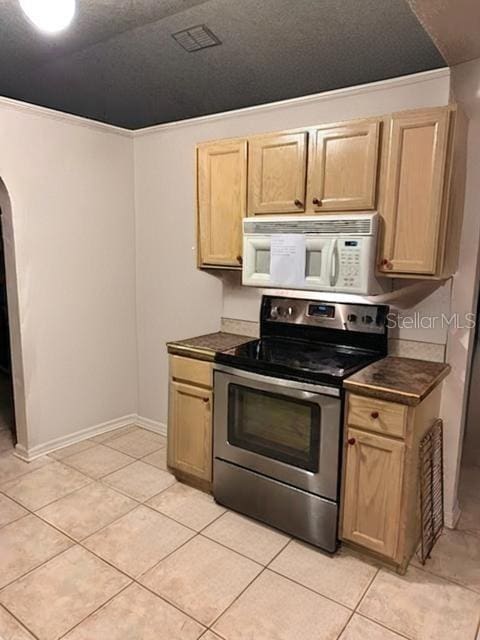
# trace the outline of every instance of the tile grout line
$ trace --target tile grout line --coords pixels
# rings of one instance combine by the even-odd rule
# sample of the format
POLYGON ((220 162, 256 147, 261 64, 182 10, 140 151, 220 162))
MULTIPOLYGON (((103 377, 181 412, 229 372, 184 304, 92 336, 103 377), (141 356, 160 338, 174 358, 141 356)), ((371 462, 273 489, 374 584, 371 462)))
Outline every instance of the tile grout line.
POLYGON ((374 575, 363 592, 357 603, 356 607, 354 608, 354 612, 358 612, 361 605, 366 597, 366 596, 373 584, 380 572, 382 567, 377 567, 377 569, 374 575))
POLYGON ((171 601, 165 596, 159 594, 152 589, 148 586, 138 581, 138 579, 134 579, 134 583, 160 599, 164 602, 171 606, 188 618, 200 625, 205 629, 204 633, 210 628, 204 623, 200 621, 191 614, 186 612, 179 607, 175 602, 171 601))
POLYGON ((440 574, 434 572, 422 566, 412 565, 410 563, 408 568, 413 568, 423 572, 424 573, 428 574, 445 581, 455 586, 463 588, 476 595, 480 598, 480 587, 478 590, 472 587, 456 581, 452 578, 447 578, 440 574))
MULTIPOLYGON (((29 513, 27 510, 27 514, 23 514, 17 517, 12 520, 0 525, 0 530, 1 530, 5 527, 10 525, 13 524, 27 515, 29 513)), ((23 506, 18 503, 12 500, 12 502, 14 502, 16 506, 23 506)), ((5 494, 1 494, 1 496, 8 498, 5 494)))
MULTIPOLYGON (((73 548, 77 543, 73 541, 68 547, 61 550, 54 554, 37 565, 36 565, 7 583, 3 585, 0 589, 0 598, 2 593, 2 592, 11 586, 16 582, 21 580, 42 567, 52 560, 54 560, 67 551, 73 548)), ((5 608, 10 611, 6 605, 0 601, 0 603, 5 608)), ((71 541, 73 540, 69 537, 65 536, 71 541)), ((59 529, 55 529, 61 533, 64 533, 57 530, 59 529)), ((31 515, 36 515, 34 514, 28 514, 31 515)))
POLYGON ((333 599, 332 597, 315 590, 307 585, 303 584, 292 578, 283 574, 272 568, 267 566, 266 569, 278 576, 285 579, 294 584, 303 588, 316 595, 321 597, 354 613, 356 611, 352 607, 343 603, 333 599))
MULTIPOLYGON (((113 564, 108 560, 102 557, 92 550, 83 545, 81 541, 76 540, 53 525, 46 523, 73 542, 72 545, 44 561, 2 587, 0 593, 9 586, 47 564, 49 562, 76 546, 81 548, 126 577, 130 582, 116 594, 113 595, 109 600, 113 599, 117 595, 129 586, 134 583, 144 588, 154 595, 171 605, 179 611, 199 624, 206 628, 206 625, 202 623, 189 614, 188 614, 173 603, 168 601, 166 598, 161 596, 145 585, 139 582, 139 579, 165 559, 186 544, 196 536, 194 535, 164 557, 150 568, 141 574, 136 578, 128 574, 123 570, 113 564)), ((96 609, 79 622, 82 622, 104 605, 102 604, 96 609)), ((9 613, 13 614, 7 606, 0 602, 0 606, 3 606, 9 613)), ((29 627, 22 623, 25 628, 30 631, 29 627)), ((30 511, 29 515, 38 515, 30 511)))
POLYGON ((267 566, 262 566, 261 571, 251 580, 248 583, 241 591, 223 611, 209 624, 207 628, 216 634, 217 632, 213 627, 219 620, 240 598, 255 581, 267 570, 267 566))
POLYGON ((387 626, 381 621, 375 619, 360 611, 360 607, 366 598, 368 593, 376 579, 379 575, 381 571, 385 569, 385 567, 379 566, 376 573, 365 590, 356 607, 354 613, 363 617, 372 622, 393 633, 399 635, 407 640, 415 640, 410 638, 402 633, 400 635, 398 631, 387 626))
MULTIPOLYGON (((2 590, 16 581, 29 574, 73 547, 77 545, 107 564, 130 580, 128 584, 116 594, 80 621, 77 626, 86 620, 118 595, 129 586, 134 583, 146 589, 155 596, 160 598, 188 617, 207 629, 211 629, 214 624, 227 612, 240 597, 267 569, 273 573, 309 591, 351 611, 350 615, 338 638, 339 638, 352 618, 355 613, 375 623, 389 631, 396 633, 407 640, 412 640, 397 631, 386 626, 382 623, 358 611, 361 604, 374 581, 380 572, 381 568, 378 568, 375 574, 366 588, 356 607, 352 610, 351 608, 292 579, 277 572, 269 566, 284 549, 294 540, 290 539, 274 556, 267 565, 263 565, 249 557, 201 534, 202 531, 226 514, 224 512, 198 532, 190 529, 195 534, 144 572, 137 577, 133 577, 81 543, 91 536, 87 536, 79 542, 56 527, 47 522, 51 526, 71 540, 73 545, 53 556, 3 587, 2 590), (228 606, 228 607, 217 616, 211 624, 207 626, 202 622, 183 610, 175 603, 169 600, 165 597, 157 593, 144 584, 139 581, 147 573, 199 535, 250 561, 255 563, 263 568, 246 586, 228 606)), ((109 524, 116 522, 127 514, 124 514, 109 524)), ((128 514, 143 503, 138 503, 128 514)), ((35 512, 28 512, 32 515, 39 517, 35 512)), ((182 524, 172 518, 171 519, 178 524, 182 524)), ((11 613, 7 607, 3 605, 5 609, 11 613)))
POLYGON ((61 640, 72 631, 83 623, 87 621, 91 617, 92 617, 96 614, 102 609, 106 607, 109 603, 126 590, 134 584, 133 579, 128 584, 115 594, 112 596, 100 606, 90 613, 84 618, 70 628, 57 639, 61 640))
MULTIPOLYGON (((123 469, 124 469, 132 464, 137 461, 134 457, 128 456, 131 460, 123 465, 103 475, 104 476, 95 477, 82 470, 70 463, 68 463, 68 459, 79 454, 73 454, 73 456, 69 456, 63 460, 59 461, 70 469, 72 469, 87 476, 95 480, 99 480, 102 478, 112 474, 123 469)), ((79 453, 86 453, 88 450, 84 451, 79 453)), ((110 451, 115 451, 117 450, 110 449, 110 451)), ((122 455, 127 455, 126 453, 122 455)))
MULTIPOLYGON (((141 502, 134 498, 117 490, 102 482, 102 477, 91 479, 91 481, 79 488, 69 492, 63 496, 57 498, 53 501, 44 505, 37 510, 39 510, 56 502, 90 485, 94 482, 97 482, 122 495, 125 495, 136 502, 136 505, 125 514, 123 514, 108 524, 85 537, 80 541, 76 540, 44 519, 35 512, 25 506, 7 494, 3 494, 28 512, 26 514, 3 526, 8 526, 8 524, 12 524, 29 514, 32 514, 48 524, 72 541, 74 545, 77 545, 83 548, 88 552, 91 553, 107 564, 127 577, 131 581, 126 586, 95 610, 89 614, 82 620, 76 626, 93 615, 124 590, 133 583, 138 584, 143 588, 145 588, 153 594, 176 608, 183 614, 195 621, 203 627, 205 627, 205 624, 197 620, 178 607, 150 589, 138 581, 143 575, 157 566, 165 559, 171 555, 198 535, 208 539, 243 557, 260 565, 262 569, 258 575, 250 582, 232 602, 207 628, 211 628, 218 620, 222 616, 228 611, 249 586, 259 578, 262 574, 267 569, 300 586, 309 590, 318 595, 330 600, 336 604, 350 609, 349 607, 330 598, 306 586, 278 573, 269 566, 275 559, 290 543, 291 539, 288 541, 266 565, 262 565, 251 558, 215 540, 210 539, 207 535, 202 535, 205 529, 225 515, 226 511, 218 516, 213 520, 198 531, 158 510, 155 509, 145 502, 141 502), (82 541, 100 531, 104 528, 110 526, 142 504, 153 511, 154 511, 187 528, 195 534, 191 538, 181 545, 176 549, 168 554, 157 563, 137 578, 133 578, 94 552, 87 548, 82 543, 82 541)), ((358 610, 364 600, 374 581, 381 569, 377 569, 376 573, 365 590, 356 607, 352 612, 352 614, 340 634, 341 636, 349 622, 355 613, 367 619, 372 621, 386 629, 405 637, 397 631, 386 626, 382 623, 370 618, 366 615, 359 612, 358 610)), ((462 588, 464 588, 478 595, 477 591, 443 576, 438 575, 422 567, 412 566, 428 574, 433 575, 462 588)), ((2 587, 2 590, 14 582, 29 574, 60 555, 72 547, 70 546, 69 548, 58 553, 37 566, 18 577, 13 581, 2 587)), ((171 485, 146 500, 149 500, 169 489, 172 485, 171 485)), ((122 468, 125 468, 136 461, 141 461, 143 458, 138 458, 133 460, 122 468)), ((36 468, 32 471, 30 471, 25 474, 21 474, 18 478, 22 477, 37 470, 36 468)), ((53 461, 60 464, 64 464, 63 460, 55 460, 53 461)), ((476 537, 475 535, 468 532, 464 532, 471 537, 476 537)), ((142 457, 146 457, 155 452, 151 452, 142 457)), ((11 613, 5 605, 2 606, 11 613)), ((66 467, 73 468, 69 465, 65 464, 66 467)), ((83 474, 90 480, 90 476, 83 474)), ((154 464, 149 466, 157 468, 154 464)), ((157 451, 161 450, 164 447, 160 447, 157 451)), ((17 619, 12 613, 11 615, 16 619, 17 619)), ((105 477, 111 474, 106 474, 105 477)), ((114 471, 110 473, 116 473, 114 471)), ((81 473, 77 470, 77 472, 81 473)), ((23 623, 21 623, 24 627, 23 623)))
MULTIPOLYGON (((85 487, 95 481, 94 479, 87 475, 73 468, 58 461, 54 460, 51 462, 44 466, 48 466, 50 464, 59 464, 63 466, 68 470, 72 470, 81 475, 88 481, 84 484, 72 490, 67 491, 64 495, 58 497, 51 501, 39 506, 37 510, 39 510, 56 502, 60 499, 72 494, 81 489, 85 487)), ((2 489, 0 487, 0 493, 6 496, 31 513, 35 513, 31 508, 22 503, 16 498, 8 494, 2 489)), ((39 468, 30 473, 43 469, 44 467, 39 468)), ((16 478, 6 482, 13 482, 18 478, 16 478)), ((22 478, 24 476, 19 476, 18 479, 22 478)))
MULTIPOLYGON (((237 596, 225 609, 222 613, 218 615, 216 619, 208 626, 208 629, 216 633, 218 632, 213 629, 213 625, 217 623, 222 616, 233 606, 246 591, 264 572, 268 570, 269 566, 283 551, 293 539, 290 538, 287 542, 274 556, 267 565, 263 565, 262 569, 246 586, 237 596)), ((222 635, 223 639, 225 637, 222 635)))
MULTIPOLYGON (((4 605, 0 602, 0 609, 4 609, 20 626, 23 631, 23 629, 25 630, 37 640, 40 640, 39 636, 36 634, 28 627, 18 618, 4 605)), ((13 640, 14 640, 15 636, 14 635, 13 640)), ((1 639, 3 637, 1 636, 0 636, 1 639)))
POLYGON ((407 636, 403 633, 386 626, 383 622, 380 622, 371 618, 365 614, 355 610, 354 614, 371 622, 394 634, 398 635, 402 640, 416 640, 414 638, 407 636))
MULTIPOLYGON (((332 598, 309 587, 289 577, 277 572, 269 566, 282 551, 293 541, 292 537, 265 566, 242 553, 231 548, 218 541, 214 540, 203 534, 204 531, 212 524, 228 513, 228 510, 221 514, 211 522, 206 525, 199 531, 192 529, 181 522, 165 514, 154 509, 150 505, 139 502, 134 499, 137 504, 129 511, 121 516, 120 516, 108 524, 78 541, 54 525, 44 519, 36 513, 28 510, 31 514, 36 516, 70 539, 75 544, 79 545, 87 551, 91 553, 104 562, 105 562, 114 569, 118 570, 128 578, 144 587, 146 586, 138 581, 147 573, 157 567, 160 563, 178 550, 199 535, 211 541, 240 556, 257 564, 262 567, 262 571, 249 583, 246 588, 267 569, 297 585, 306 589, 317 595, 325 598, 330 601, 347 609, 352 610, 351 608, 343 603, 337 601, 332 598), (142 505, 168 518, 174 522, 189 529, 194 535, 187 540, 178 547, 162 558, 151 567, 141 574, 136 578, 134 578, 120 569, 116 566, 87 547, 82 543, 92 535, 101 531, 116 522, 135 509, 142 505)), ((381 569, 382 568, 378 568, 374 576, 365 590, 357 605, 353 611, 353 613, 357 612, 367 593, 381 569)), ((65 551, 65 550, 56 554, 44 562, 18 577, 14 580, 3 587, 2 589, 24 576, 39 568, 65 551)), ((374 622, 395 633, 399 633, 398 632, 385 626, 376 620, 370 619, 374 622)), ((448 582, 451 582, 457 586, 463 587, 464 586, 443 578, 448 582)), ((228 606, 222 614, 226 612, 239 596, 228 606)), ((171 487, 168 487, 152 497, 159 495, 171 487)), ((188 614, 186 614, 200 624, 205 625, 188 614)), ((187 613, 183 611, 179 607, 175 607, 184 614, 187 613)), ((148 590, 158 596, 158 594, 148 588, 148 590)), ((369 619, 369 617, 363 614, 359 614, 369 619)), ((85 485, 77 490, 79 490, 89 485, 85 485)), ((167 600, 166 601, 175 606, 175 604, 167 600)), ((71 495, 70 493, 65 495, 71 495)), ((473 592, 477 594, 474 590, 473 592)), ((350 620, 352 616, 348 619, 350 620)), ((61 500, 62 498, 57 499, 61 500)), ((244 589, 241 593, 243 593, 244 589)))
POLYGON ((369 591, 383 567, 379 565, 374 575, 365 589, 356 606, 350 619, 355 615, 360 616, 376 624, 389 631, 398 635, 406 640, 413 640, 403 634, 387 626, 382 622, 377 621, 362 613, 359 609, 361 605, 365 599, 369 591))
MULTIPOLYGON (((134 507, 124 514, 115 519, 111 522, 88 535, 78 541, 58 527, 54 525, 36 512, 26 507, 22 504, 6 494, 3 494, 15 502, 20 506, 26 509, 28 513, 34 515, 44 522, 48 525, 51 526, 59 532, 69 538, 74 544, 78 544, 88 551, 93 553, 89 548, 82 544, 86 539, 95 534, 112 525, 140 506, 144 506, 153 511, 160 514, 178 524, 185 527, 194 533, 192 537, 176 549, 163 558, 138 577, 140 577, 155 567, 161 562, 183 546, 197 535, 201 535, 205 538, 218 544, 226 549, 235 553, 270 570, 277 575, 284 577, 292 582, 328 599, 333 602, 350 610, 350 607, 314 590, 309 587, 298 582, 291 578, 276 571, 269 566, 275 559, 293 539, 291 538, 273 558, 265 566, 242 553, 225 545, 224 544, 205 535, 204 534, 205 529, 225 515, 228 511, 228 509, 198 531, 168 515, 154 508, 146 502, 139 501, 131 496, 116 489, 107 484, 102 482, 103 478, 111 474, 108 474, 96 480, 85 474, 81 474, 91 481, 90 482, 58 498, 51 502, 44 505, 37 510, 38 511, 57 502, 70 495, 96 482, 97 482, 110 489, 133 500, 137 503, 134 507)), ((451 579, 433 573, 421 567, 417 567, 414 565, 410 565, 422 571, 431 575, 434 575, 456 586, 466 589, 474 594, 479 595, 479 592, 465 585, 458 583, 451 579)), ((382 568, 381 566, 364 592, 353 612, 356 612, 366 596, 374 580, 382 568)), ((17 580, 34 570, 39 568, 62 553, 61 551, 60 553, 55 555, 15 579, 17 580)), ((150 500, 172 487, 175 483, 146 499, 150 500)), ((16 580, 13 580, 2 587, 2 590, 11 584, 16 580)), ((26 516, 22 516, 8 524, 12 524, 17 521, 26 516)), ((104 558, 94 553, 101 560, 106 561, 104 558)), ((138 460, 134 460, 133 462, 128 464, 125 468, 138 460)), ((119 570, 115 565, 111 564, 112 567, 119 570)), ((131 579, 133 579, 128 574, 124 574, 131 579)))

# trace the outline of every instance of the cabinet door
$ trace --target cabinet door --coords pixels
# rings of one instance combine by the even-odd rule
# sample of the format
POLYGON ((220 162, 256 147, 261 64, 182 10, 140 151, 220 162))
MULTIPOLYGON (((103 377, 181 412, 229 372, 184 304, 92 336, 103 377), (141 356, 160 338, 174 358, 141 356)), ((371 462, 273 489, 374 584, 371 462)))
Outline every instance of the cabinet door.
POLYGON ((169 442, 168 459, 169 466, 192 476, 209 481, 212 479, 212 418, 211 414, 212 392, 198 387, 171 381, 170 386, 170 391, 168 437, 169 442))
POLYGON ((384 212, 384 244, 380 251, 380 270, 390 273, 434 274, 436 270, 442 220, 443 196, 448 142, 449 110, 440 108, 411 114, 393 116, 391 124, 386 175, 384 212))
POLYGON ((349 428, 348 433, 345 474, 343 516, 343 538, 391 558, 395 558, 399 531, 405 446, 403 443, 392 439, 362 432, 349 428))
POLYGON ((256 137, 249 140, 248 185, 248 210, 250 214, 287 213, 303 212, 305 208, 307 133, 282 134, 256 137))
POLYGON ((198 220, 199 266, 240 266, 242 251, 242 218, 246 215, 247 141, 227 141, 199 146, 197 152, 198 220))
POLYGON ((366 210, 375 208, 377 167, 379 142, 380 121, 364 121, 317 129, 312 139, 310 154, 311 168, 308 187, 308 207, 319 212, 333 211, 366 210))

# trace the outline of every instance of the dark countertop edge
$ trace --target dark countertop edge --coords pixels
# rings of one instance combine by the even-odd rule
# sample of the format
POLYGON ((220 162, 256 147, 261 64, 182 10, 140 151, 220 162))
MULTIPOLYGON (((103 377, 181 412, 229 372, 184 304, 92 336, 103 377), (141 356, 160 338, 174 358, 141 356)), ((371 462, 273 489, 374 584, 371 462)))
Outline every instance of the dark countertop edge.
MULTIPOLYGON (((214 349, 209 346, 201 346, 194 344, 188 344, 188 340, 196 340, 199 338, 218 334, 222 334, 234 337, 239 339, 238 344, 246 343, 256 339, 253 337, 226 331, 219 331, 211 334, 207 334, 184 340, 174 341, 176 340, 166 342, 167 352, 172 355, 178 355, 206 361, 213 362, 217 353, 221 353, 222 349, 214 349)), ((227 347, 223 350, 227 350, 232 347, 227 347)))
POLYGON ((356 392, 359 395, 388 400, 409 406, 418 406, 447 376, 451 370, 451 366, 446 363, 439 363, 444 365, 444 369, 434 378, 429 386, 424 393, 420 394, 411 393, 390 387, 381 386, 352 381, 347 378, 344 382, 344 388, 348 391, 356 392))
POLYGON ((215 357, 216 352, 213 350, 207 348, 195 347, 187 345, 182 345, 172 342, 167 344, 167 352, 172 355, 180 355, 197 359, 202 360, 209 361, 213 362, 215 357))

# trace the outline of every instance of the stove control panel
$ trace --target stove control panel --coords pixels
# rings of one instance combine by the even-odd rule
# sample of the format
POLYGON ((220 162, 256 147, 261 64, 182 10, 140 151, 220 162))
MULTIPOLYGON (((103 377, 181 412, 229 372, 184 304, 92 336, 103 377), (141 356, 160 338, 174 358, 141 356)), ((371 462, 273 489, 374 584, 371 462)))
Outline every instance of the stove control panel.
POLYGON ((348 303, 324 302, 306 299, 299 299, 264 296, 262 303, 262 322, 269 322, 310 326, 349 331, 384 334, 386 330, 386 320, 389 308, 384 305, 375 305, 348 303))

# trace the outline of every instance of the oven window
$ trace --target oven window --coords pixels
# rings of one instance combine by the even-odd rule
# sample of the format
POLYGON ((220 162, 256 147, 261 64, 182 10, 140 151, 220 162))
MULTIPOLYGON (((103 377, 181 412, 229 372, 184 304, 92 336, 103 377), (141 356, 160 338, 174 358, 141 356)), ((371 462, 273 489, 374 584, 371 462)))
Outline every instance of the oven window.
POLYGON ((318 472, 319 462, 320 408, 317 404, 283 395, 246 387, 230 383, 229 387, 228 416, 228 440, 230 444, 309 471, 318 472))

